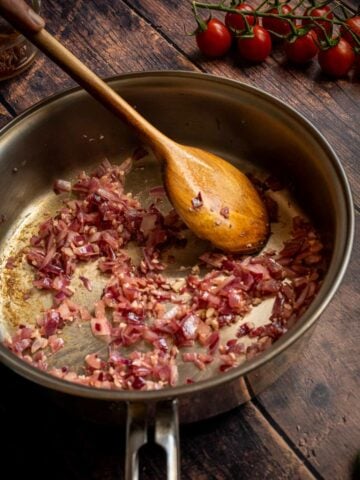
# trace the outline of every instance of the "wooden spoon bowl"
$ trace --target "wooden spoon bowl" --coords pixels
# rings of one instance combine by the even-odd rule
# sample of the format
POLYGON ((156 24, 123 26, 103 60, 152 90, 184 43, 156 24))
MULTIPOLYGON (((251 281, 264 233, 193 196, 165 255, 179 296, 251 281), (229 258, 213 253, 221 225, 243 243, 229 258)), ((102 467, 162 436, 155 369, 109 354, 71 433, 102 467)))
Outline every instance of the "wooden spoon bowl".
POLYGON ((263 203, 254 187, 247 177, 230 163, 211 153, 197 148, 175 145, 166 158, 164 169, 164 183, 169 197, 174 207, 188 227, 199 237, 210 240, 213 245, 225 251, 247 253, 257 251, 264 245, 269 233, 269 225, 267 213, 263 203))

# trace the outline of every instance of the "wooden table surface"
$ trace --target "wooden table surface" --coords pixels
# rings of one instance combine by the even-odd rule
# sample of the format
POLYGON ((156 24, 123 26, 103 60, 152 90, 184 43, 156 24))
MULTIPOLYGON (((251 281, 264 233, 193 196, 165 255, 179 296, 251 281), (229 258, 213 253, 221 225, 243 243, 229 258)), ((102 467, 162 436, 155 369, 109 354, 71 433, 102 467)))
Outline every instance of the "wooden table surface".
MULTIPOLYGON (((360 427, 359 350, 360 338, 358 273, 360 269, 360 247, 357 239, 345 279, 335 298, 322 317, 305 353, 275 385, 247 404, 217 418, 181 429, 182 477, 197 480, 204 479, 346 479, 351 478, 352 465, 360 447, 360 427)), ((198 54, 193 39, 184 35, 184 30, 193 31, 194 23, 188 2, 184 0, 44 0, 43 14, 51 32, 100 75, 105 77, 128 72, 162 69, 178 69, 208 72, 242 81, 261 88, 281 99, 307 117, 326 137, 340 157, 352 186, 357 218, 360 212, 360 80, 331 81, 320 74, 315 64, 303 70, 285 66, 281 51, 276 51, 262 66, 241 66, 234 56, 223 60, 207 61, 198 54)), ((2 449, 2 468, 12 473, 1 478, 15 480, 31 476, 56 480, 113 480, 123 478, 124 432, 116 428, 93 425, 59 409, 49 401, 42 390, 1 366, 0 372, 2 381, 0 405, 2 439, 6 442, 2 449)), ((43 56, 39 56, 31 70, 16 79, 0 83, 0 125, 4 125, 22 111, 45 97, 73 85, 71 80, 43 56)), ((152 446, 145 448, 142 460, 143 479, 164 479, 163 454, 152 446)))

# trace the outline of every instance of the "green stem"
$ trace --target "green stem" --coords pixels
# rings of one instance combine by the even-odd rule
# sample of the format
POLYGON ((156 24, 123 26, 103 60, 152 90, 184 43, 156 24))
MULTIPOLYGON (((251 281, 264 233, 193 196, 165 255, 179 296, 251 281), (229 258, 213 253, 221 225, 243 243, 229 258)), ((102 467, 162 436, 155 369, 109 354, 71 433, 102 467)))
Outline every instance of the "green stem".
POLYGON ((247 17, 246 19, 246 15, 243 15, 242 17, 244 21, 245 25, 245 32, 243 33, 247 34, 251 34, 252 32, 252 30, 250 26, 247 17))
POLYGON ((201 18, 198 14, 197 9, 196 3, 194 0, 192 3, 192 10, 196 21, 198 25, 198 27, 201 31, 205 31, 206 29, 206 24, 201 18))
MULTIPOLYGON (((246 35, 251 34, 252 30, 247 19, 248 16, 259 17, 280 18, 289 23, 293 35, 297 35, 297 29, 294 20, 306 20, 311 24, 321 30, 323 35, 323 39, 327 47, 333 46, 337 40, 329 37, 325 28, 320 22, 324 21, 336 25, 342 26, 347 29, 355 40, 356 47, 360 49, 360 37, 349 28, 345 21, 349 17, 345 17, 346 13, 343 9, 345 19, 343 19, 334 10, 340 6, 338 2, 333 0, 328 0, 317 5, 311 0, 307 0, 312 4, 318 6, 324 6, 333 3, 332 12, 335 18, 327 18, 328 12, 323 17, 315 17, 311 15, 304 15, 294 14, 294 10, 300 7, 306 0, 300 0, 291 13, 271 13, 259 10, 270 0, 263 0, 255 10, 243 12, 238 10, 232 6, 235 2, 232 0, 230 6, 226 5, 226 0, 222 0, 219 4, 201 2, 194 0, 192 3, 192 8, 200 29, 202 21, 197 12, 197 8, 237 14, 242 16, 245 24, 245 32, 242 33, 246 35)), ((285 36, 275 34, 277 32, 270 32, 282 38, 285 36)))
MULTIPOLYGON (((279 15, 260 11, 256 10, 254 11, 246 11, 246 16, 264 17, 277 18, 294 20, 298 19, 303 20, 309 20, 314 23, 318 21, 324 21, 338 25, 342 25, 345 23, 339 20, 327 18, 325 15, 321 17, 314 17, 310 15, 296 15, 289 13, 279 15)), ((241 13, 239 11, 230 7, 223 5, 212 4, 194 1, 197 8, 204 9, 233 13, 237 14, 241 13)))
POLYGON ((352 37, 355 41, 357 45, 355 46, 360 47, 360 40, 359 36, 354 33, 349 26, 345 23, 343 26, 351 35, 352 37))

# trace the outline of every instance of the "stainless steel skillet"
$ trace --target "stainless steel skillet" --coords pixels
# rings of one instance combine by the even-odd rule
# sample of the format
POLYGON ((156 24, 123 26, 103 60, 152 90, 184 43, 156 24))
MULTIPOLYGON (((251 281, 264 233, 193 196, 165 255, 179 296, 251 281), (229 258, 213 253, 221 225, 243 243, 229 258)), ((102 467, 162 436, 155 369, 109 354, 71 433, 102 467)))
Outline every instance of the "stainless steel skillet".
MULTIPOLYGON (((177 411, 181 421, 189 422, 217 414, 245 401, 272 383, 286 369, 307 341, 317 319, 336 291, 348 263, 353 235, 353 211, 349 187, 339 160, 322 136, 305 119, 276 99, 258 90, 232 81, 200 74, 180 72, 154 72, 124 76, 111 80, 111 85, 159 128, 179 142, 200 146, 217 153, 248 171, 269 171, 284 177, 292 184, 291 207, 288 211, 288 196, 283 197, 284 213, 302 209, 326 235, 330 246, 331 260, 328 272, 319 294, 306 313, 289 332, 262 355, 224 374, 212 370, 198 376, 196 383, 160 391, 130 392, 96 390, 59 380, 31 367, 0 345, 0 359, 18 373, 46 387, 65 394, 62 400, 90 416, 116 422, 128 416, 128 478, 136 474, 137 450, 146 439, 146 425, 155 420, 156 439, 168 452, 169 478, 175 478, 177 470, 177 411)), ((53 179, 60 177, 72 177, 81 169, 89 169, 104 156, 118 162, 138 144, 131 132, 117 122, 81 90, 72 90, 44 102, 28 111, 9 124, 0 134, 0 188, 2 199, 0 212, 6 219, 0 228, 2 261, 18 249, 34 229, 34 223, 44 212, 56 209, 51 190, 53 179)), ((7 278, 2 269, 1 280, 2 303, 0 325, 1 337, 13 328, 13 324, 34 314, 39 305, 21 301, 20 294, 27 276, 7 278)), ((152 159, 148 158, 140 169, 133 172, 128 184, 128 189, 145 195, 146 189, 159 182, 159 173, 152 159)), ((194 243, 190 244, 183 261, 194 262, 194 243)), ((69 358, 77 360, 76 348, 69 358)))

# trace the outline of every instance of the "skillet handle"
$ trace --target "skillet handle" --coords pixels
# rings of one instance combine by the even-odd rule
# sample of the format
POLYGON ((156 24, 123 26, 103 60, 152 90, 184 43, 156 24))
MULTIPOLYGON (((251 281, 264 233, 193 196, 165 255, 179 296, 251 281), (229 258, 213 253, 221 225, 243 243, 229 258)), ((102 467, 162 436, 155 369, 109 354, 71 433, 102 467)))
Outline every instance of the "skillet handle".
MULTIPOLYGON (((178 407, 177 400, 168 400, 159 402, 156 406, 155 423, 155 442, 164 449, 166 453, 167 469, 167 480, 180 480, 180 461, 179 438, 178 415, 178 407)), ((139 480, 139 449, 148 442, 148 409, 146 404, 129 402, 128 405, 127 417, 126 438, 125 480, 139 480)))
POLYGON ((25 33, 36 33, 40 31, 45 25, 45 21, 23 0, 0 0, 0 14, 11 24, 18 30, 25 33))
POLYGON ((176 399, 159 402, 157 405, 155 423, 155 442, 164 449, 166 453, 167 469, 167 480, 180 480, 180 455, 179 432, 178 407, 178 402, 176 399))

